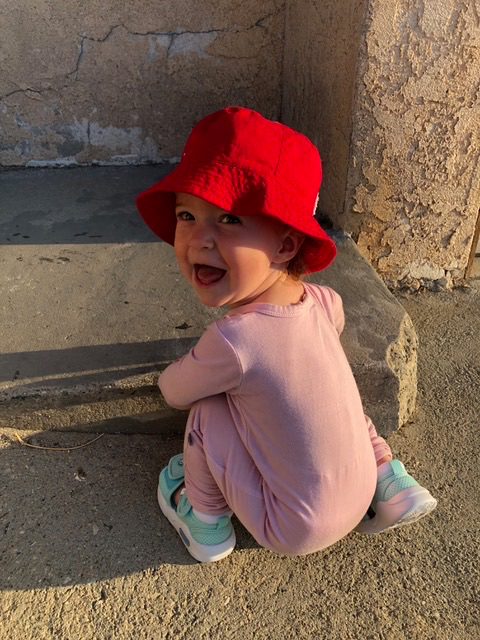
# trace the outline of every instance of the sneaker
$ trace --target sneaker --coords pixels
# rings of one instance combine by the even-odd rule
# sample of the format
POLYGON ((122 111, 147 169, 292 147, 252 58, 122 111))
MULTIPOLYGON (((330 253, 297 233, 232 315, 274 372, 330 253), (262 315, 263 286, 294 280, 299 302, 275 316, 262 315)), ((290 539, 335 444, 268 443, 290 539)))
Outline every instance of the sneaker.
POLYGON ((422 487, 407 473, 403 464, 398 460, 392 460, 380 466, 376 491, 368 512, 354 531, 367 534, 373 534, 409 524, 415 522, 435 509, 438 501, 430 494, 428 490, 422 487))
POLYGON ((187 498, 185 489, 182 490, 179 502, 177 507, 171 498, 184 481, 183 460, 182 453, 171 458, 168 466, 164 468, 160 474, 157 496, 160 507, 163 513, 177 531, 190 554, 197 560, 201 562, 215 562, 228 556, 234 549, 236 540, 234 530, 229 516, 221 516, 215 524, 208 524, 201 521, 194 515, 192 506, 187 498))

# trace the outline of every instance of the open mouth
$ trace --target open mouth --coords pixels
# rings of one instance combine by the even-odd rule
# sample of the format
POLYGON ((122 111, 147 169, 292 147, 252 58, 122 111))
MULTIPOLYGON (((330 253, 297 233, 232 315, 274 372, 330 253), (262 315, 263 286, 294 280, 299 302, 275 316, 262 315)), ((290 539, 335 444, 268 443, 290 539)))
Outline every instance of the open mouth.
POLYGON ((200 264, 195 264, 194 266, 196 279, 198 283, 202 286, 207 287, 215 284, 219 282, 226 274, 226 270, 216 267, 208 265, 200 264))

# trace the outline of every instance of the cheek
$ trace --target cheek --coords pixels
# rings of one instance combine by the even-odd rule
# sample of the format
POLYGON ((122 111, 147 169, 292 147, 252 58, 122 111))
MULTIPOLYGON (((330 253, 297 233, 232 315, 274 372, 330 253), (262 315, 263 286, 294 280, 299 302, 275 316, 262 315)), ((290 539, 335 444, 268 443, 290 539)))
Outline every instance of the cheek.
POLYGON ((177 263, 180 268, 181 272, 186 276, 189 269, 187 258, 187 254, 186 250, 185 245, 179 238, 175 238, 174 249, 177 263))
POLYGON ((180 250, 180 247, 178 243, 175 243, 174 248, 176 258, 178 263, 181 264, 182 260, 182 254, 180 250))
POLYGON ((185 239, 182 233, 178 231, 178 227, 175 235, 174 242, 174 248, 177 258, 181 256, 181 255, 185 253, 185 239))
POLYGON ((255 278, 264 274, 270 267, 270 262, 268 257, 263 251, 250 248, 238 248, 230 254, 230 266, 238 278, 250 282, 255 278))

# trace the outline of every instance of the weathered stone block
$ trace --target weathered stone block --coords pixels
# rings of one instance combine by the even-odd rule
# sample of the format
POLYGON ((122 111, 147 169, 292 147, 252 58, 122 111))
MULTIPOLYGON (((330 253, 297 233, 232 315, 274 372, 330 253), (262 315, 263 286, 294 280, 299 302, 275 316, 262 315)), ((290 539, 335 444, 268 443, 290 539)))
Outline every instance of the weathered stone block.
MULTIPOLYGON (((203 332, 205 326, 224 311, 202 306, 181 275, 171 247, 160 242, 144 224, 134 206, 134 196, 160 178, 166 167, 96 168, 10 172, 0 173, 0 235, 3 278, 0 285, 5 314, 0 336, 0 425, 18 428, 136 430, 156 430, 182 422, 186 417, 167 408, 156 386, 157 372, 187 351, 203 332)), ((380 433, 388 434, 408 419, 414 407, 416 388, 416 336, 408 316, 346 235, 334 234, 339 251, 337 260, 324 272, 312 278, 335 288, 343 297, 347 321, 343 341, 368 414, 373 418, 380 433)))
POLYGON ((357 382, 366 412, 374 422, 378 431, 384 435, 390 433, 406 422, 414 412, 417 390, 417 336, 409 316, 393 295, 388 290, 373 268, 359 253, 354 242, 343 233, 332 233, 338 248, 338 256, 330 268, 312 277, 313 281, 331 286, 343 297, 346 325, 342 341, 357 382))

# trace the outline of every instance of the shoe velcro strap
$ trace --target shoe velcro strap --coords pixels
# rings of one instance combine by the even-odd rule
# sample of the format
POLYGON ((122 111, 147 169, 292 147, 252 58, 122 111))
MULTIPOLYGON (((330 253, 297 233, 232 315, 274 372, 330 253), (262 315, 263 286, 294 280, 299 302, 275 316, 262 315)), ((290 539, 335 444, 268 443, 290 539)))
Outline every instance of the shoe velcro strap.
POLYGON ((184 478, 184 473, 185 475, 183 464, 183 454, 177 454, 171 458, 168 464, 168 474, 171 480, 178 480, 184 478))

